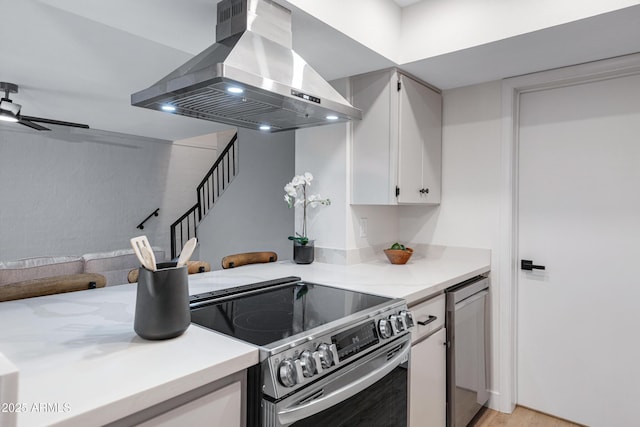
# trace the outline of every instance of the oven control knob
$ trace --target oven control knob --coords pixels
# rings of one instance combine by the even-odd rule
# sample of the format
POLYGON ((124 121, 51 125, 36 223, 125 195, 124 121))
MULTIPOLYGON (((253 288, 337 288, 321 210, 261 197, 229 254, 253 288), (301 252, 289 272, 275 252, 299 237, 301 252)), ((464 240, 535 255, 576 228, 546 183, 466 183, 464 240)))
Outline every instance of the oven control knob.
POLYGON ((316 372, 316 365, 315 361, 311 352, 305 349, 300 355, 298 359, 300 361, 303 377, 312 377, 316 372))
POLYGON ((400 317, 404 322, 406 327, 406 329, 412 328, 415 324, 414 325, 414 320, 411 312, 407 310, 404 310, 399 313, 400 317))
POLYGON ((397 334, 401 332, 405 329, 401 318, 399 315, 391 315, 389 318, 394 334, 397 334))
POLYGON ((323 343, 317 347, 317 351, 320 361, 322 369, 328 369, 334 362, 333 354, 331 350, 329 344, 323 343))
POLYGON ((286 387, 292 387, 297 384, 297 379, 296 368, 294 363, 292 359, 285 359, 279 364, 278 371, 278 376, 281 383, 286 387))
POLYGON ((391 325, 391 321, 388 319, 381 319, 378 323, 378 330, 380 334, 381 338, 386 339, 390 338, 393 334, 393 330, 391 325))
POLYGON ((316 373, 318 374, 322 374, 323 372, 322 362, 320 358, 319 353, 318 351, 314 351, 312 354, 313 359, 315 363, 316 373))

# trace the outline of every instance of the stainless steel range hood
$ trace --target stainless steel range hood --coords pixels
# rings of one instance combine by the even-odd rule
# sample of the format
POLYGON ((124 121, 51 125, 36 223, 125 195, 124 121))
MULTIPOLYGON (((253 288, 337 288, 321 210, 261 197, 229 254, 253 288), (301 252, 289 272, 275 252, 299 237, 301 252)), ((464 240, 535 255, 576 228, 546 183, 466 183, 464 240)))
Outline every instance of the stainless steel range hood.
POLYGON ((157 110, 171 111, 176 114, 248 128, 277 131, 308 127, 362 118, 361 110, 355 108, 315 71, 292 49, 291 12, 268 0, 221 0, 217 10, 216 43, 149 88, 131 95, 131 105, 157 110))

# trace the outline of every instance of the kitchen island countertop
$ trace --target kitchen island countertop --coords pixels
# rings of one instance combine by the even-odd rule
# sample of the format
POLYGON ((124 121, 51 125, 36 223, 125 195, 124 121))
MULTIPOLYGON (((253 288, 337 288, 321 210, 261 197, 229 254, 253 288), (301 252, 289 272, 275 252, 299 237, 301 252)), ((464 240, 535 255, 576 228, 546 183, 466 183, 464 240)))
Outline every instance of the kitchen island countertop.
MULTIPOLYGON (((181 337, 163 341, 149 341, 139 338, 133 330, 136 285, 121 285, 92 290, 0 303, 0 353, 18 369, 18 394, 4 388, 0 376, 0 397, 17 395, 17 404, 24 405, 25 413, 4 414, 3 421, 20 426, 61 425, 78 426, 103 425, 245 369, 259 362, 256 347, 192 324, 181 337), (45 410, 37 411, 35 405, 50 404, 45 410)), ((334 285, 350 289, 406 299, 410 304, 438 293, 450 286, 490 270, 490 250, 428 246, 423 252, 417 251, 407 265, 390 265, 383 255, 365 263, 346 265, 315 263, 308 265, 297 265, 289 261, 253 265, 189 276, 190 294, 194 294, 287 276, 299 276, 305 281, 334 285)))

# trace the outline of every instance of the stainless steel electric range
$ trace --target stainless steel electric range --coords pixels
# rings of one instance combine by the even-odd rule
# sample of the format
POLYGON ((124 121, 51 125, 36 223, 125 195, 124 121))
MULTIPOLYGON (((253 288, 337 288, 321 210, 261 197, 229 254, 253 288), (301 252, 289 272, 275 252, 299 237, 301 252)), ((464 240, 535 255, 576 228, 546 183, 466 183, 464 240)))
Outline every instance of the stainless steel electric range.
POLYGON ((302 281, 297 277, 288 277, 234 288, 191 296, 192 322, 258 346, 260 350, 260 362, 248 372, 247 425, 272 427, 291 426, 368 426, 407 426, 407 374, 410 351, 410 331, 414 322, 404 300, 395 299, 302 281))

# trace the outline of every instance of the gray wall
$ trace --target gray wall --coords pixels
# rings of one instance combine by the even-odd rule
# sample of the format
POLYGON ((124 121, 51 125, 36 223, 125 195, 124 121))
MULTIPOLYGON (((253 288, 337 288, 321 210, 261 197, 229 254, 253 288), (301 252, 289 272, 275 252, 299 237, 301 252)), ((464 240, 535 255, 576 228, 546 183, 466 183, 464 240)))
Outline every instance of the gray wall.
POLYGON ((286 238, 293 233, 294 217, 294 209, 289 209, 284 199, 284 185, 294 177, 295 147, 295 133, 292 131, 270 134, 244 129, 238 129, 239 173, 220 199, 200 225, 198 231, 200 245, 198 259, 210 262, 213 269, 220 269, 221 259, 226 255, 244 252, 272 250, 276 252, 280 260, 291 259, 292 245, 286 238))
POLYGON ((9 261, 27 257, 46 256, 79 255, 86 253, 130 248, 129 238, 145 233, 153 245, 162 247, 168 252, 168 225, 177 219, 176 211, 181 214, 194 204, 196 199, 196 185, 213 163, 216 155, 215 148, 179 146, 166 141, 93 130, 69 130, 65 128, 52 132, 39 132, 13 125, 0 125, 0 261, 9 261), (158 207, 162 207, 159 217, 152 218, 142 231, 136 228, 137 224, 158 207), (185 187, 191 189, 191 193, 183 195, 185 187))

